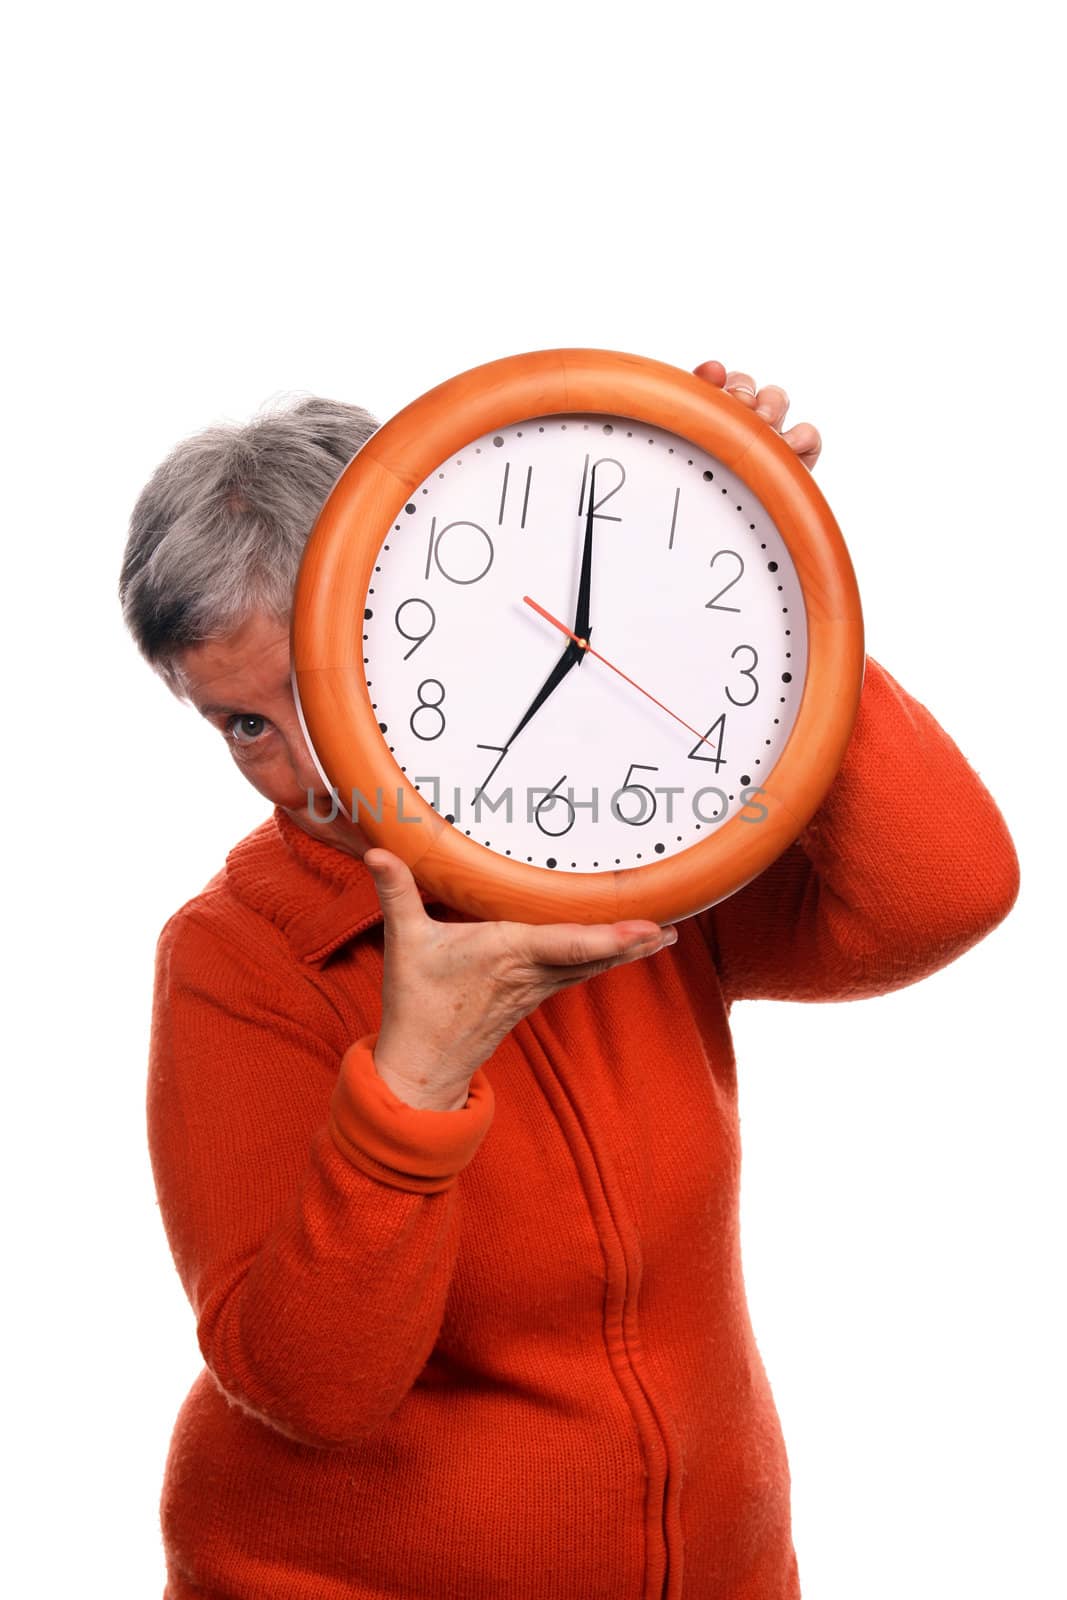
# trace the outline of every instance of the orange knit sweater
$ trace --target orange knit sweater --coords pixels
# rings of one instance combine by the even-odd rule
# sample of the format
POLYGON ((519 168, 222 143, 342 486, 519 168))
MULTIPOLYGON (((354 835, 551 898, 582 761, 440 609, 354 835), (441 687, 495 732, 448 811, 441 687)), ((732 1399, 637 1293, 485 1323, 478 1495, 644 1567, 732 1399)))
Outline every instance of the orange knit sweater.
POLYGON ((959 956, 1003 919, 1018 894, 1018 861, 1002 816, 979 778, 933 717, 869 656, 857 722, 834 787, 798 842, 740 893, 682 924, 675 947, 552 996, 514 1030, 473 1078, 467 1105, 450 1113, 412 1109, 377 1077, 371 1052, 380 1018, 383 931, 375 891, 362 863, 302 833, 279 810, 232 851, 223 870, 165 925, 159 944, 147 1108, 150 1148, 161 1212, 206 1365, 179 1411, 160 1504, 170 1600, 791 1600, 801 1593, 790 1527, 790 1475, 779 1420, 748 1317, 739 1250, 740 1125, 728 1010, 734 999, 847 1000, 910 985, 959 956))

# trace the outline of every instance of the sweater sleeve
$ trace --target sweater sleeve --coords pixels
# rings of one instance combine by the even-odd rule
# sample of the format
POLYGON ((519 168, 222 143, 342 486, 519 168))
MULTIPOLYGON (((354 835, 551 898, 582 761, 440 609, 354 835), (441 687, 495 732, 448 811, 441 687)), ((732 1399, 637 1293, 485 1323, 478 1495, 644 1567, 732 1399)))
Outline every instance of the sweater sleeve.
POLYGON ((374 1069, 372 1033, 355 1040, 339 1060, 315 1009, 317 997, 298 971, 226 938, 187 906, 164 927, 157 953, 147 1104, 149 1147, 161 1214, 178 1271, 197 1318, 197 1337, 206 1365, 229 1402, 291 1439, 320 1448, 343 1447, 367 1436, 390 1416, 415 1382, 436 1341, 459 1248, 460 1222, 457 1176, 474 1155, 493 1117, 493 1090, 480 1069, 473 1076, 466 1105, 447 1113, 412 1108, 395 1097, 374 1069))
POLYGON ((927 709, 906 692, 886 669, 868 655, 857 717, 841 765, 826 798, 792 846, 754 880, 699 916, 718 968, 724 999, 764 998, 801 1001, 860 999, 905 987, 947 965, 987 935, 1010 912, 1019 890, 1019 862, 1005 822, 981 779, 927 709))

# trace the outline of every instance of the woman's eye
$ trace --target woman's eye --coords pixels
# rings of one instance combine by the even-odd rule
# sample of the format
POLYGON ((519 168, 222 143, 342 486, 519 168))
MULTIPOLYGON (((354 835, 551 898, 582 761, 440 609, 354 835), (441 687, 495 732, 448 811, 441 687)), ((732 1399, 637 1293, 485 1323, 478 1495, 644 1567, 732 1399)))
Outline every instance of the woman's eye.
POLYGON ((268 725, 265 718, 259 715, 248 714, 231 717, 226 725, 227 734, 236 746, 245 747, 258 741, 266 730, 268 725))

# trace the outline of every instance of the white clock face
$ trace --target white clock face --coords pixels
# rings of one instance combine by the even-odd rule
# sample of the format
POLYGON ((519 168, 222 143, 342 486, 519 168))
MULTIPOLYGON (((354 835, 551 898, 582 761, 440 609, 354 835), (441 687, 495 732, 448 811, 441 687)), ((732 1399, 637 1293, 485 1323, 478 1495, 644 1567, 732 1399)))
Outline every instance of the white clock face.
POLYGON ((441 464, 412 495, 378 553, 366 603, 363 654, 368 693, 392 759, 425 800, 477 844, 517 861, 564 872, 607 871, 653 863, 704 840, 738 812, 759 823, 759 793, 785 746, 801 700, 807 660, 806 616, 800 585, 786 546, 757 498, 734 474, 681 437, 625 417, 560 415, 526 420, 475 440, 441 464), (583 567, 588 567, 588 615, 583 616, 583 567), (582 649, 557 624, 589 642, 582 649))

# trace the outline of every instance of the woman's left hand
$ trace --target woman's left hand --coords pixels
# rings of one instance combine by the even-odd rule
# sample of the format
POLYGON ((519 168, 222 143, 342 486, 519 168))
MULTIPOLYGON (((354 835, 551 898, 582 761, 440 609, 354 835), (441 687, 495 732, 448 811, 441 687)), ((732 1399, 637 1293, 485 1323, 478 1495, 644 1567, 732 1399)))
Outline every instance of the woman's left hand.
POLYGON ((788 396, 783 389, 773 384, 758 389, 752 376, 740 371, 727 371, 721 362, 710 360, 702 363, 694 369, 695 375, 723 389, 774 427, 806 467, 813 469, 821 451, 822 441, 818 432, 810 423, 798 423, 783 433, 782 427, 789 404, 788 396))

